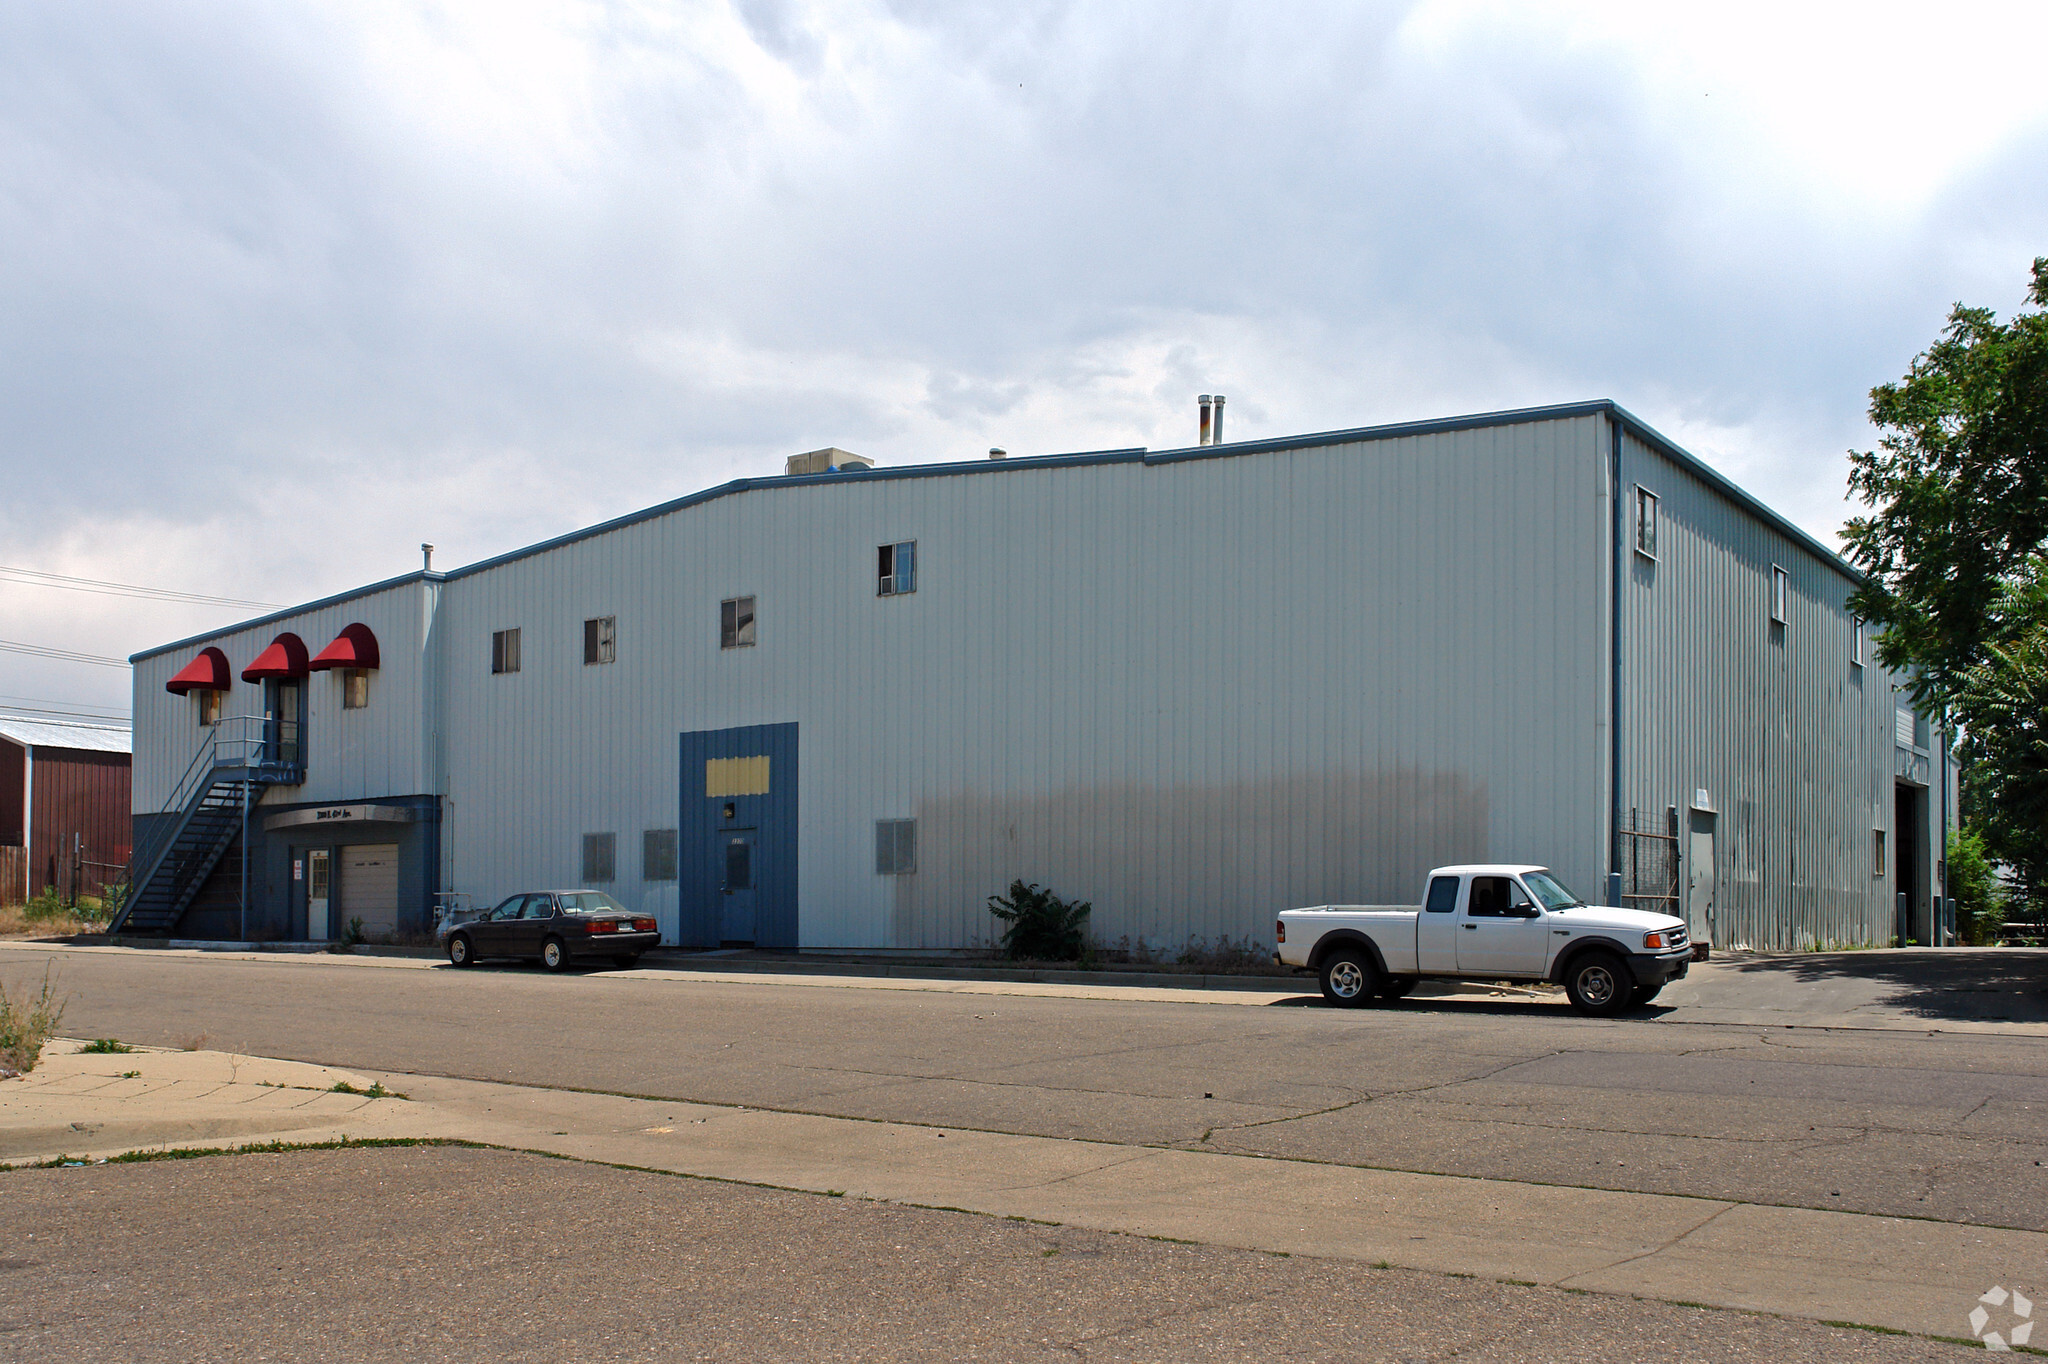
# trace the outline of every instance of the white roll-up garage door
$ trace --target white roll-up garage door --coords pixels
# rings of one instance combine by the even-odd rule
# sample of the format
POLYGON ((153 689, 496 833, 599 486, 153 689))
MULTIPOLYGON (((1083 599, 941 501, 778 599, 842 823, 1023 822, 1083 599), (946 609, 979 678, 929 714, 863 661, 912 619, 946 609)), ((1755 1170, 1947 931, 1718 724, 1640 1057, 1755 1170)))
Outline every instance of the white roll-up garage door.
POLYGON ((344 846, 337 850, 340 874, 339 896, 341 907, 338 923, 344 929, 351 919, 360 919, 364 934, 381 935, 395 933, 397 926, 398 844, 344 846))

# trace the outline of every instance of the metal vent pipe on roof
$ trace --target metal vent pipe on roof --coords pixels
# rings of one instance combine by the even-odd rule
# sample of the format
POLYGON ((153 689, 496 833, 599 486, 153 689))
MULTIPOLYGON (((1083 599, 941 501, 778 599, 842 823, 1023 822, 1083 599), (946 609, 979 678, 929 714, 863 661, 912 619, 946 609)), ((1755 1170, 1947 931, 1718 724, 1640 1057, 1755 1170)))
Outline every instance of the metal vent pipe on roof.
POLYGON ((434 545, 430 543, 422 543, 420 547, 423 554, 423 570, 431 573, 431 559, 434 545))
POLYGON ((1212 395, 1204 394, 1197 397, 1200 411, 1198 445, 1206 445, 1210 443, 1212 395))
POLYGON ((998 447, 991 447, 988 451, 988 458, 992 460, 1000 460, 1005 459, 1007 453, 1005 449, 998 447))
POLYGON ((1211 425, 1211 444, 1223 444, 1223 421, 1225 396, 1217 393, 1213 398, 1213 407, 1211 425))

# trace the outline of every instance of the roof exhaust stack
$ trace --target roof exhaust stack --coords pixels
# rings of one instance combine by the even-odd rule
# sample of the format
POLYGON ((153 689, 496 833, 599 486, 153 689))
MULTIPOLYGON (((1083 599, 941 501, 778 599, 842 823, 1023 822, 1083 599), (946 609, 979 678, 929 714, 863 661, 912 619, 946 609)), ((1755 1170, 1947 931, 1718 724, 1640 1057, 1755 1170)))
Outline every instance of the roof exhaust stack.
POLYGON ((1199 428, 1198 445, 1206 446, 1210 443, 1212 395, 1204 394, 1198 397, 1199 413, 1199 428))
POLYGON ((1210 444, 1220 445, 1224 442, 1223 424, 1225 396, 1217 393, 1213 398, 1213 406, 1210 444))
POLYGON ((420 547, 423 554, 423 571, 431 573, 431 561, 434 545, 430 543, 422 543, 420 547))
POLYGON ((1006 458, 1007 454, 1005 449, 998 447, 991 447, 988 451, 988 458, 991 460, 1001 460, 1006 458))

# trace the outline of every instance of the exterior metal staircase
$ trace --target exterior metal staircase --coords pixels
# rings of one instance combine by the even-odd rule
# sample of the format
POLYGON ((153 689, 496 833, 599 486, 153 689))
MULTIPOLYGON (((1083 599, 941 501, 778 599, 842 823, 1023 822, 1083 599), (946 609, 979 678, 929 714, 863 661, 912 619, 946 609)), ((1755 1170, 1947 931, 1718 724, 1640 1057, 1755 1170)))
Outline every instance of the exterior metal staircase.
POLYGON ((262 717, 223 718, 211 730, 182 777, 170 803, 176 814, 160 821, 147 839, 133 850, 128 870, 129 892, 108 933, 170 934, 242 831, 269 786, 303 780, 303 768, 274 760, 277 749, 298 758, 296 733, 280 745, 277 724, 262 717))

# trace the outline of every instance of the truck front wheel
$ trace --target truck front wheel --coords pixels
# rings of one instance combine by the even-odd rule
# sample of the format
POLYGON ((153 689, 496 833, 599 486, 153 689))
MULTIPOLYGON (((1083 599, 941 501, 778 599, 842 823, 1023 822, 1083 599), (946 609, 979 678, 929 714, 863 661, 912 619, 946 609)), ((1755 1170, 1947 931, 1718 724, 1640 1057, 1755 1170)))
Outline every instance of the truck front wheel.
POLYGON ((1320 971, 1321 990, 1328 1004, 1339 1007, 1359 1007, 1371 1001, 1378 989, 1377 971, 1374 965, 1363 953, 1350 947, 1333 952, 1322 964, 1320 971))
POLYGON ((1588 1016, 1615 1016, 1629 1009, 1635 987, 1634 979, 1625 963, 1613 953, 1594 950, 1574 960, 1565 974, 1565 986, 1570 1001, 1579 1012, 1588 1016))

